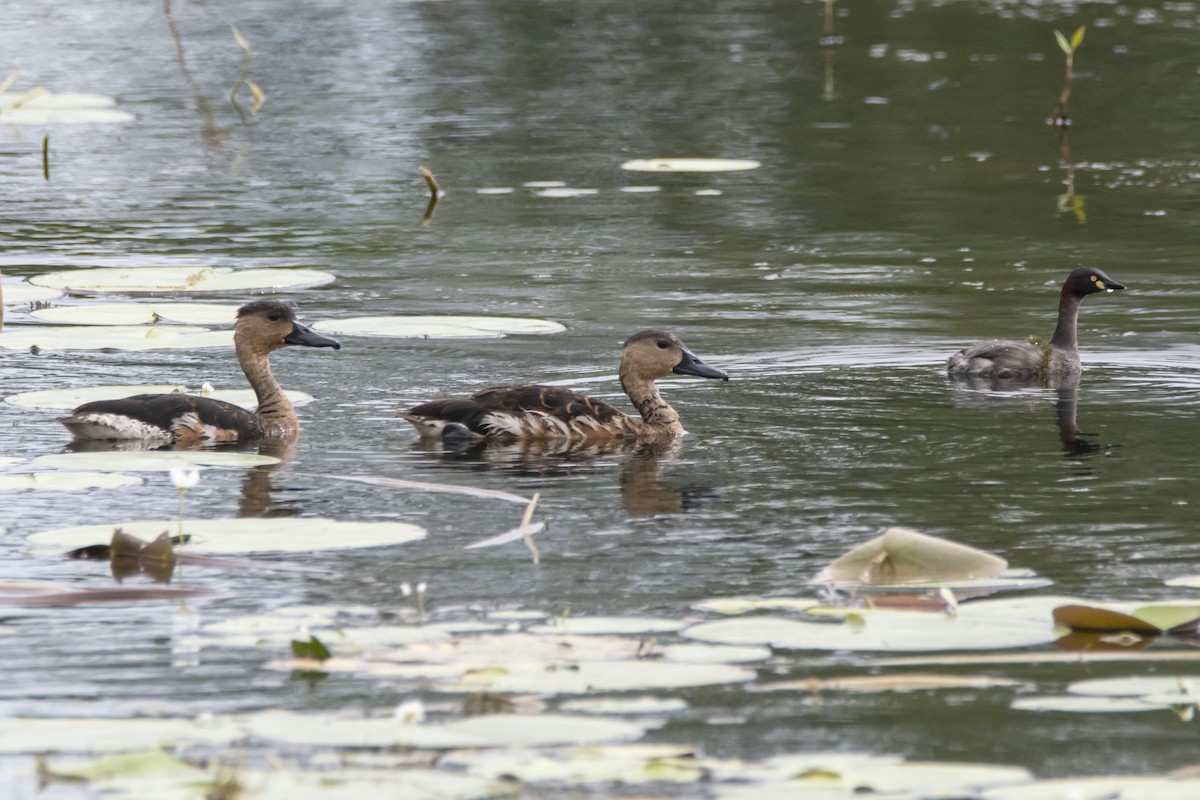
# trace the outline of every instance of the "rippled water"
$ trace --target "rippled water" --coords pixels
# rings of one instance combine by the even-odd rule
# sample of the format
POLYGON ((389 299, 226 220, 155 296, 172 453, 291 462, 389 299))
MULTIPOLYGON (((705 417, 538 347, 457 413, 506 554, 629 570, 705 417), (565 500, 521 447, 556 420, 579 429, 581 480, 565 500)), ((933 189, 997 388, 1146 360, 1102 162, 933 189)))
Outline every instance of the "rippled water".
MULTIPOLYGON (((276 513, 414 522, 430 530, 427 541, 390 551, 322 555, 332 577, 204 572, 193 580, 223 594, 197 604, 206 620, 293 603, 401 604, 399 584, 427 580, 433 614, 452 620, 510 607, 585 614, 688 614, 689 603, 726 594, 807 595, 806 580, 831 559, 890 525, 903 525, 992 550, 1055 581, 1054 591, 1108 599, 1177 596, 1160 579, 1200 571, 1194 540, 1200 293, 1193 275, 1195 151, 1195 8, 992 3, 845 5, 836 21, 845 42, 827 65, 818 44, 823 3, 758 3, 187 3, 174 9, 185 71, 159 5, 18 2, 0 27, 0 72, 21 68, 21 86, 111 94, 137 121, 117 127, 0 128, 0 266, 10 278, 70 267, 144 265, 301 266, 332 270, 338 282, 293 295, 306 320, 373 314, 481 313, 546 317, 568 325, 563 335, 482 340, 413 341, 344 337, 342 351, 279 352, 273 363, 285 386, 313 394, 296 457, 275 471, 209 471, 187 499, 194 514, 276 513), (645 326, 669 327, 732 381, 663 380, 690 433, 678 453, 600 452, 523 459, 497 449, 466 457, 425 448, 391 411, 420 400, 510 381, 550 380, 621 402, 614 375, 621 340, 645 326), (1058 285, 1075 264, 1098 265, 1130 289, 1086 300, 1080 330, 1085 370, 1073 411, 1054 390, 987 391, 953 387, 942 374, 946 356, 975 339, 1051 332, 1058 285), (500 530, 494 503, 338 482, 336 474, 385 475, 543 494, 542 565, 533 567, 520 547, 465 553, 460 546, 500 530), (1069 154, 1087 222, 1060 208, 1065 173, 1059 144, 1045 125, 1062 69, 1051 30, 1091 25, 1079 57, 1069 154), (617 166, 628 157, 723 156, 762 160, 760 170, 719 175, 628 174, 617 166), (242 61, 227 24, 234 20, 257 52, 250 74, 267 95, 262 111, 245 125, 226 101, 242 61), (594 196, 538 198, 521 184, 542 179, 598 190, 594 196), (434 170, 447 194, 427 228, 421 164, 434 170), (41 135, 50 133, 51 181, 41 177, 41 135)), ((795 749, 855 750, 1026 765, 1041 775, 1161 771, 1195 761, 1194 749, 1173 715, 1068 716, 1011 712, 1003 691, 810 698, 717 688, 685 692, 691 707, 650 738, 701 743, 712 753, 755 757, 795 749), (742 725, 705 723, 732 714, 742 725)), ((13 611, 0 713, 113 714, 387 705, 403 696, 384 685, 334 676, 316 688, 259 669, 260 653, 206 651, 199 665, 181 670, 169 614, 152 606, 13 611)), ((4 577, 103 585, 102 568, 30 555, 23 536, 47 527, 174 514, 176 492, 162 475, 136 488, 78 496, 11 492, 0 499, 4 577)), ((230 352, 0 354, 2 393, 117 382, 243 385, 230 352)), ((29 458, 68 449, 52 413, 0 406, 0 454, 29 458)), ((763 676, 838 672, 857 659, 784 652, 763 676)), ((1027 666, 994 670, 1055 692, 1066 681, 1118 670, 1027 666)))

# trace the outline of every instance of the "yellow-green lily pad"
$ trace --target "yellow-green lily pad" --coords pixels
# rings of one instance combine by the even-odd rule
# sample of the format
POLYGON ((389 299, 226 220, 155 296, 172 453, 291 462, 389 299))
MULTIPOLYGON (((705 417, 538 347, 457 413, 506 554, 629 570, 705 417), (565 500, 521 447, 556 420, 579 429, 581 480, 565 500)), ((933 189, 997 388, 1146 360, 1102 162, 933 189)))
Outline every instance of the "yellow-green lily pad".
POLYGON ((330 273, 307 269, 279 268, 246 269, 238 270, 226 267, 163 267, 148 266, 129 268, 103 268, 81 269, 49 273, 29 279, 31 283, 73 293, 122 293, 221 292, 272 291, 306 288, 331 283, 337 279, 330 273))
POLYGON ((12 282, 4 281, 0 287, 0 292, 3 296, 4 305, 10 305, 48 301, 62 296, 62 292, 45 287, 35 286, 25 282, 12 282))
MULTIPOLYGON (((297 552, 390 546, 425 538, 425 531, 418 526, 395 522, 345 522, 331 519, 277 517, 279 518, 184 519, 183 532, 192 538, 187 544, 178 546, 179 552, 214 554, 262 552, 297 552)), ((128 521, 54 529, 31 534, 27 541, 36 546, 72 549, 110 542, 114 528, 150 541, 164 531, 175 533, 179 527, 176 519, 128 521)))
POLYGON ((168 472, 175 469, 192 470, 210 468, 250 468, 279 463, 280 458, 249 453, 203 450, 143 450, 115 451, 86 451, 49 454, 37 457, 34 461, 35 465, 57 469, 81 469, 127 471, 157 471, 168 472))
POLYGON ((126 303, 122 304, 99 304, 59 306, 32 311, 32 316, 48 323, 90 325, 150 325, 158 322, 200 326, 213 325, 234 325, 239 306, 228 304, 185 303, 126 303))
POLYGON ((456 316, 379 316, 324 320, 320 320, 312 324, 313 329, 332 334, 403 338, 500 338, 508 334, 545 334, 558 333, 567 329, 562 324, 546 320, 506 317, 456 316))
POLYGON ((104 349, 137 351, 159 349, 194 349, 212 347, 233 347, 233 330, 214 331, 206 328, 184 326, 76 326, 22 325, 6 327, 0 334, 0 348, 12 350, 24 350, 36 347, 40 350, 97 350, 104 349))
POLYGON ((90 489, 112 489, 141 484, 143 479, 137 477, 111 473, 84 471, 47 471, 43 472, 13 473, 0 475, 0 491, 31 490, 54 491, 80 491, 90 489))
POLYGON ((723 172, 752 170, 761 166, 761 162, 755 160, 712 158, 654 158, 652 159, 636 159, 627 161, 621 164, 621 168, 628 171, 653 172, 723 172))
MULTIPOLYGON (((257 398, 252 389, 230 389, 212 390, 208 388, 190 389, 184 386, 171 384, 145 384, 141 385, 109 385, 42 390, 22 393, 4 398, 6 403, 22 407, 65 410, 71 410, 82 404, 95 401, 119 399, 139 394, 153 394, 183 392, 224 401, 251 410, 257 406, 257 398)), ((285 390, 285 395, 294 406, 300 406, 312 401, 313 397, 306 393, 293 390, 285 390)))

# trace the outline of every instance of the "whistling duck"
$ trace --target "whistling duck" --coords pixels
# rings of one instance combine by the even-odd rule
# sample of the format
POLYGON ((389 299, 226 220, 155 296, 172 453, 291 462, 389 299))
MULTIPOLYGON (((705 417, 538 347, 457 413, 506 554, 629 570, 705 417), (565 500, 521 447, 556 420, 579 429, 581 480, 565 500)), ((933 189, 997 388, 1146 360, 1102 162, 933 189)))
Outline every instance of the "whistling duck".
POLYGON ((1061 291, 1057 327, 1048 343, 1033 337, 1026 341, 1004 340, 989 340, 964 349, 949 358, 948 373, 951 378, 981 377, 1006 379, 1034 378, 1077 373, 1081 370, 1077 346, 1077 321, 1081 301, 1089 294, 1125 289, 1125 286, 1113 280, 1098 269, 1082 267, 1071 272, 1064 283, 1061 291))
POLYGON ((239 309, 234 330, 235 349, 241 367, 257 396, 257 410, 253 412, 224 401, 181 393, 137 395, 121 399, 90 402, 75 408, 71 415, 60 419, 77 440, 141 440, 152 445, 200 445, 292 437, 299 429, 299 420, 291 404, 270 370, 269 353, 287 345, 341 348, 336 340, 322 335, 297 322, 291 305, 278 300, 266 299, 248 303, 239 309))
POLYGON ((412 423, 423 438, 440 438, 445 442, 474 439, 567 439, 582 440, 667 438, 684 433, 677 412, 661 397, 654 379, 675 373, 728 381, 728 375, 703 363, 671 333, 649 330, 636 333, 625 342, 619 372, 621 385, 642 416, 633 417, 603 402, 565 388, 534 385, 509 385, 484 389, 467 397, 440 399, 418 405, 397 414, 412 423))

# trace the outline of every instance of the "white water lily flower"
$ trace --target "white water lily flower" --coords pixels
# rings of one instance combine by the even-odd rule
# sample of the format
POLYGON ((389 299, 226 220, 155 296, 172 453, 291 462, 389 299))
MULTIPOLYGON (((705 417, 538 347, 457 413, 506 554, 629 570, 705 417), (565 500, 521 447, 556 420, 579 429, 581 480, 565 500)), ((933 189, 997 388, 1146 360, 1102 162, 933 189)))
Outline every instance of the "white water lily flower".
POLYGON ((185 490, 197 485, 200 478, 200 474, 198 470, 186 470, 179 468, 174 468, 170 470, 170 478, 175 487, 181 490, 185 490))
POLYGON ((425 721, 425 711, 423 703, 418 699, 407 700, 399 704, 394 713, 394 718, 405 724, 419 724, 425 721))

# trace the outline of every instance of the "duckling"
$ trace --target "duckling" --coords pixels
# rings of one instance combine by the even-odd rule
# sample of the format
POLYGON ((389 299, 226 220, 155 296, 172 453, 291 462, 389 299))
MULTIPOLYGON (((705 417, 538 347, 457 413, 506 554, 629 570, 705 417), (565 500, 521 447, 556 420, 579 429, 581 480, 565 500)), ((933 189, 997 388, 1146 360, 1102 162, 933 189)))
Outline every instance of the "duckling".
POLYGON ((508 385, 484 389, 467 397, 432 400, 396 414, 415 426, 422 438, 439 439, 448 444, 467 439, 561 439, 587 441, 610 439, 638 440, 677 437, 684 432, 677 413, 660 394, 654 379, 675 373, 728 381, 728 375, 703 363, 672 334, 649 329, 635 334, 624 343, 619 372, 622 387, 642 416, 635 417, 581 393, 564 388, 533 385, 508 385))
POLYGON ((180 445, 191 446, 253 440, 280 439, 294 436, 299 430, 298 416, 271 371, 268 357, 271 352, 287 345, 340 348, 340 343, 297 322, 291 305, 278 300, 266 299, 248 303, 239 309, 234 330, 234 344, 239 363, 258 399, 257 409, 254 413, 225 401, 179 393, 137 395, 121 399, 90 402, 75 408, 71 415, 58 420, 70 430, 76 440, 139 440, 149 446, 180 445))
POLYGON ((949 358, 948 373, 951 378, 977 377, 1007 379, 1047 378, 1051 376, 1072 374, 1080 372, 1080 362, 1077 347, 1077 320, 1081 302, 1087 295, 1124 289, 1124 285, 1113 280, 1097 268, 1079 267, 1069 274, 1061 290, 1057 327, 1048 343, 1032 338, 1026 341, 1004 340, 989 340, 964 349, 949 358))

